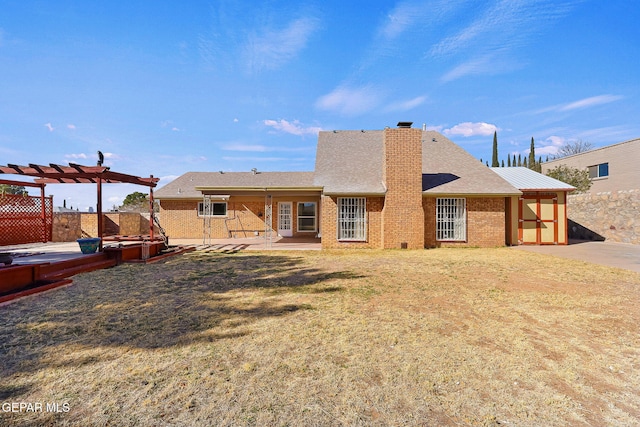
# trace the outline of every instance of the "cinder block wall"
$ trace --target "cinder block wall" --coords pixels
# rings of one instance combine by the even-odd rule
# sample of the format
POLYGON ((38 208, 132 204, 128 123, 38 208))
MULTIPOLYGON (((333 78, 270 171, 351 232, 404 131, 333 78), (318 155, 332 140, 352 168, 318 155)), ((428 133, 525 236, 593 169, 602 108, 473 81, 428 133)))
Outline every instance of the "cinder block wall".
POLYGON ((321 201, 322 215, 321 214, 322 245, 322 249, 350 248, 382 248, 382 212, 384 204, 384 197, 366 197, 367 239, 365 242, 346 242, 337 240, 337 196, 323 196, 321 201))
POLYGON ((432 248, 437 247, 496 247, 505 245, 505 198, 497 197, 466 198, 467 222, 467 242, 440 242, 436 240, 436 197, 423 198, 423 204, 425 215, 425 221, 424 238, 426 247, 432 248))
POLYGON ((424 232, 425 221, 422 200, 422 130, 413 128, 389 128, 384 130, 384 165, 383 178, 387 189, 382 216, 382 248, 400 248, 405 243, 409 249, 419 249, 425 247, 424 232))

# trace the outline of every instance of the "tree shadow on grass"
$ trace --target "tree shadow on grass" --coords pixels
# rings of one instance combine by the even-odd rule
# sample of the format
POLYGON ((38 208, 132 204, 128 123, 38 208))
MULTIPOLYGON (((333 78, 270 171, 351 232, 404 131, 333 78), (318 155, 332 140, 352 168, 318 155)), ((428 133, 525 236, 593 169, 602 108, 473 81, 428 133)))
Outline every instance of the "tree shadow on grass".
MULTIPOLYGON (((188 345, 194 343, 238 338, 251 333, 251 325, 261 319, 285 316, 315 307, 307 303, 296 303, 295 294, 316 294, 341 292, 340 280, 365 277, 348 271, 327 271, 311 267, 302 257, 279 255, 248 254, 194 253, 160 264, 138 265, 130 264, 76 276, 73 286, 31 298, 0 308, 0 358, 3 362, 0 377, 6 377, 18 372, 27 372, 49 367, 81 366, 110 358, 102 350, 98 356, 69 352, 69 357, 48 357, 48 352, 62 348, 87 348, 118 347, 153 349, 188 345)), ((8 389, 5 393, 16 394, 8 389)))

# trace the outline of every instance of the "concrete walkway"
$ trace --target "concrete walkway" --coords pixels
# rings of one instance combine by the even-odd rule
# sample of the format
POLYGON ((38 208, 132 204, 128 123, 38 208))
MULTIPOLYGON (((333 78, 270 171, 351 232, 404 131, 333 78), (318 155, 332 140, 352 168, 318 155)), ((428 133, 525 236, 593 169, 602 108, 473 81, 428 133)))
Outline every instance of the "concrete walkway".
POLYGON ((513 250, 522 250, 555 256, 563 258, 574 259, 597 264, 625 269, 640 273, 640 245, 617 243, 585 241, 575 241, 568 245, 558 245, 532 246, 528 245, 514 246, 513 250))

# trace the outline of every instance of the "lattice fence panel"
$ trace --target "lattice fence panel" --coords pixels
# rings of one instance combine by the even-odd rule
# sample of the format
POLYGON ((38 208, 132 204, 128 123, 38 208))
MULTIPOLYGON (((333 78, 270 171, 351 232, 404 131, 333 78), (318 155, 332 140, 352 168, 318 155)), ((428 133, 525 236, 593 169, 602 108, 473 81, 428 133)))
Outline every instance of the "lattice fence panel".
POLYGON ((47 242, 51 240, 52 233, 53 211, 53 197, 44 197, 44 208, 42 204, 43 198, 36 196, 27 196, 7 194, 0 194, 0 245, 10 245, 40 242, 47 242))

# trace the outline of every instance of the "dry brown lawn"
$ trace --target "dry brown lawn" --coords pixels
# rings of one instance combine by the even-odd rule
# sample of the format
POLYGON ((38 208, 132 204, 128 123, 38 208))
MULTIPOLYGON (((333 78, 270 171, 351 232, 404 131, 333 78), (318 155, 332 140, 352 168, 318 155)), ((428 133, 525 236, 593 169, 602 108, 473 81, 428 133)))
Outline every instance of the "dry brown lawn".
POLYGON ((640 274, 504 248, 500 249, 446 249, 415 251, 242 252, 233 254, 194 252, 156 265, 126 265, 74 277, 74 285, 0 307, 0 404, 0 425, 33 426, 184 426, 267 425, 271 426, 470 425, 565 426, 640 425, 640 274), (42 412, 6 413, 7 403, 42 403, 42 412), (46 403, 60 404, 60 412, 46 412, 46 403))

